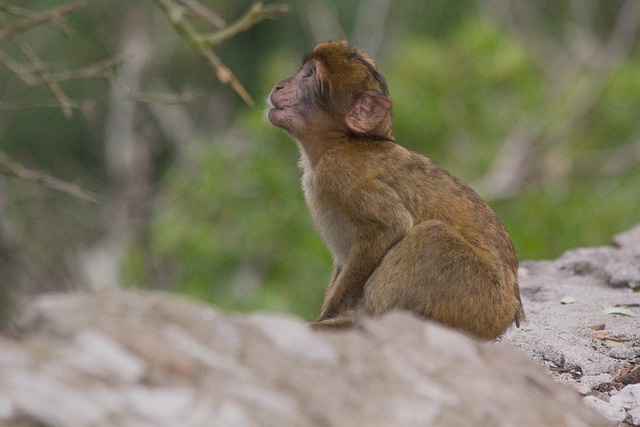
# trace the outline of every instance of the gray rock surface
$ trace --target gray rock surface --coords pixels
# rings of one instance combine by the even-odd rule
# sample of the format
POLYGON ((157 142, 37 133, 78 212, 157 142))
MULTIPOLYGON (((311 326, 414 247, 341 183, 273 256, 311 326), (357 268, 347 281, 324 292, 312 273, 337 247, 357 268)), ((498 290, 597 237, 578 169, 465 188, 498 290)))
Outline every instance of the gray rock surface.
POLYGON ((519 279, 527 320, 520 329, 511 329, 502 338, 500 345, 509 345, 523 350, 529 357, 547 367, 551 375, 559 381, 576 389, 583 395, 586 403, 620 425, 640 426, 640 395, 638 389, 640 382, 640 291, 640 225, 614 238, 615 247, 603 247, 571 250, 555 261, 531 262, 520 263, 519 279))
MULTIPOLYGON (((522 353, 505 345, 484 344, 461 334, 404 313, 391 313, 378 320, 365 320, 355 329, 342 332, 314 332, 297 319, 272 314, 226 315, 202 304, 161 293, 122 291, 86 294, 44 295, 24 306, 12 334, 0 337, 0 426, 279 426, 600 426, 611 425, 595 411, 587 407, 576 392, 556 382, 522 353)), ((618 400, 626 418, 629 399, 623 395, 618 400)))

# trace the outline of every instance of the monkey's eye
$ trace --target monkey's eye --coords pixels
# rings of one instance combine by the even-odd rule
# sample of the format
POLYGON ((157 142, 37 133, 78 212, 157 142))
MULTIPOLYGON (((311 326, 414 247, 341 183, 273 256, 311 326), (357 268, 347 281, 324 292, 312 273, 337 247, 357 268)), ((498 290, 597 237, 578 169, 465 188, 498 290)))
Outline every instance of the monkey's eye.
POLYGON ((311 67, 306 67, 302 70, 303 72, 302 77, 304 78, 308 78, 312 76, 314 73, 314 69, 311 67))

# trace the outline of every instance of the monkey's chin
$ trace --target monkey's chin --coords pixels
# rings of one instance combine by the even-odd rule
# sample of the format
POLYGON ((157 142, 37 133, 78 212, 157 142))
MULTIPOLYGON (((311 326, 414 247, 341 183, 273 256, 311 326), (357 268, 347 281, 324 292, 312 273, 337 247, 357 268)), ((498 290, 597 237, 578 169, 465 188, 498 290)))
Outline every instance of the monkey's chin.
POLYGON ((287 128, 286 123, 285 111, 280 108, 274 107, 269 109, 267 115, 268 120, 274 125, 278 127, 286 129, 287 128))

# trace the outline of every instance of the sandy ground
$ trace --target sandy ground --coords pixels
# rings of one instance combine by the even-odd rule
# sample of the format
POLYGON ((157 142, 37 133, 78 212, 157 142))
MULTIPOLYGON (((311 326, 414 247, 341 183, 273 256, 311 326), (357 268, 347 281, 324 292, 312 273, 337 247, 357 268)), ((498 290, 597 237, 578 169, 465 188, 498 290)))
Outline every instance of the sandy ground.
POLYGON ((522 262, 519 273, 521 293, 527 318, 526 322, 518 329, 514 327, 505 334, 498 345, 511 345, 525 352, 534 360, 547 367, 554 378, 576 389, 584 396, 585 402, 619 425, 640 425, 640 225, 614 238, 614 246, 573 250, 554 261, 522 262))

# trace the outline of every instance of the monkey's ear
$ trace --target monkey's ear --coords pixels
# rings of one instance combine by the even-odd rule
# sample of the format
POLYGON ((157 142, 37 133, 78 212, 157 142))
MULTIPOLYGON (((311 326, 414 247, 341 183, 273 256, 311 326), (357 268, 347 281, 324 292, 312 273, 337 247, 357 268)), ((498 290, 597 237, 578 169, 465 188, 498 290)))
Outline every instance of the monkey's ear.
POLYGON ((357 133, 368 133, 379 125, 389 112, 392 104, 391 99, 383 95, 371 91, 367 91, 360 96, 354 103, 352 109, 346 117, 346 123, 350 130, 357 133))

